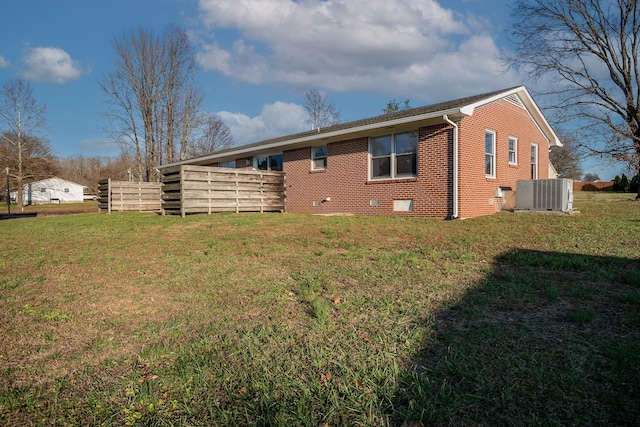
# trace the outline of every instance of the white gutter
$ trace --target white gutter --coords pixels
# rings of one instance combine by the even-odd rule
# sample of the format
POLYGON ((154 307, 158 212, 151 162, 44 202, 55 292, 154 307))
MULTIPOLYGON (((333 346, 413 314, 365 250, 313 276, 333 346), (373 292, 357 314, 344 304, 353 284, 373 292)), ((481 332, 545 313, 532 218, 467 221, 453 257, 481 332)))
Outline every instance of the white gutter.
POLYGON ((456 123, 450 120, 446 114, 443 116, 443 120, 453 126, 453 181, 452 185, 453 187, 452 192, 453 204, 452 215, 452 219, 458 219, 458 127, 456 123))

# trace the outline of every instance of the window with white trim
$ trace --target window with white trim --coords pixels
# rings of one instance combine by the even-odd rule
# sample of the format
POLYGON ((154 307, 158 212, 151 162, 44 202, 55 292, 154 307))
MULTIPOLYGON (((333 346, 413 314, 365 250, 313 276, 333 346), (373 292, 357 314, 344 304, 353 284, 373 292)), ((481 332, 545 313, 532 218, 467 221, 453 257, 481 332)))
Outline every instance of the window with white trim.
POLYGON ((312 170, 325 170, 327 167, 327 145, 323 146, 313 147, 311 148, 312 154, 311 152, 312 160, 312 170))
POLYGON ((538 145, 536 144, 531 144, 531 157, 530 155, 531 161, 530 160, 531 165, 531 179, 538 179, 538 145))
POLYGON ((370 165, 370 175, 371 179, 388 179, 408 177, 413 177, 417 176, 417 161, 418 131, 409 132, 369 138, 369 147, 371 160, 370 165))
POLYGON ((517 163, 517 145, 518 141, 517 138, 513 137, 509 137, 508 148, 508 160, 509 164, 514 165, 518 164, 517 163))
POLYGON ((496 132, 489 130, 485 130, 485 176, 491 178, 495 178, 496 174, 495 154, 496 148, 496 132))

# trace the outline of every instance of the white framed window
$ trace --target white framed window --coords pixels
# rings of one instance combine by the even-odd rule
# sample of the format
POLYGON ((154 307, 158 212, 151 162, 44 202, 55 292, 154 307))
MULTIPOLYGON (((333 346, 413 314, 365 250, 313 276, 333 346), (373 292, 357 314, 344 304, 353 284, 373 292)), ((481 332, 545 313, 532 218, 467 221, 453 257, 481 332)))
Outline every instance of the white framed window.
POLYGON ((496 143, 496 135, 495 131, 487 130, 485 132, 485 176, 491 178, 496 178, 496 165, 495 161, 496 143))
POLYGON ((510 135, 508 143, 508 160, 509 164, 514 165, 518 164, 517 163, 517 151, 518 139, 515 137, 511 137, 510 135))
POLYGON ((417 176, 417 161, 418 131, 409 132, 369 138, 370 162, 370 175, 371 179, 388 179, 408 177, 413 177, 417 176))
POLYGON ((530 158, 531 158, 530 162, 531 166, 531 179, 538 179, 538 145, 534 143, 532 144, 531 145, 531 153, 530 158))
POLYGON ((272 155, 259 156, 254 159, 254 165, 255 169, 260 170, 279 171, 283 170, 283 154, 274 154, 272 155))
POLYGON ((312 170, 325 170, 327 167, 327 145, 323 146, 313 147, 311 148, 312 166, 312 170))

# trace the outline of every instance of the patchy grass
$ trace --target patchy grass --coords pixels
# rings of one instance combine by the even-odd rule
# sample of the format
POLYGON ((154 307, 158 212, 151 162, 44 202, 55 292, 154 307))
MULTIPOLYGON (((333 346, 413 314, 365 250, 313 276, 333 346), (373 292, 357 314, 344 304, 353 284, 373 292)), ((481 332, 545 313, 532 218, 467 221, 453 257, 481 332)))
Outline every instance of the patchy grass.
POLYGON ((629 195, 577 194, 575 205, 582 213, 576 216, 503 213, 484 218, 456 221, 383 217, 322 217, 284 214, 194 215, 184 219, 141 214, 52 216, 0 221, 3 243, 0 259, 0 423, 4 425, 379 425, 633 425, 640 417, 640 204, 629 195))

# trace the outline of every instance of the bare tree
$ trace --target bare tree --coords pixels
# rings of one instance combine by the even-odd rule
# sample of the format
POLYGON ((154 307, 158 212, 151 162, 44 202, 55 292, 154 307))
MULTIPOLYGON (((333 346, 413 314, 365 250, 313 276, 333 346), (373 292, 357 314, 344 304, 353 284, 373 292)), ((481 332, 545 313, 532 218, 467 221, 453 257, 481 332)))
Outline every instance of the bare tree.
POLYGON ((180 136, 180 149, 179 160, 184 160, 189 156, 190 142, 194 139, 193 135, 202 124, 202 118, 203 114, 199 111, 200 106, 202 102, 202 97, 201 92, 194 87, 192 87, 184 93, 184 104, 181 112, 180 125, 181 123, 180 136))
POLYGON ((340 115, 333 102, 329 101, 318 89, 311 89, 304 94, 303 106, 309 116, 306 123, 311 125, 311 130, 331 126, 340 123, 340 115))
POLYGON ((235 144, 229 128, 220 117, 214 114, 205 114, 202 119, 202 123, 200 128, 199 137, 195 139, 193 146, 188 151, 188 155, 193 156, 200 155, 232 147, 235 144))
POLYGON ((185 152, 182 146, 188 144, 197 125, 199 111, 202 98, 194 83, 197 66, 192 47, 185 32, 177 27, 171 27, 159 38, 150 31, 141 29, 126 33, 114 40, 113 45, 116 54, 115 69, 102 79, 100 86, 106 97, 107 106, 105 114, 110 120, 108 131, 120 144, 123 154, 129 155, 136 160, 138 178, 147 182, 159 179, 154 166, 175 160, 185 152))
POLYGON ((180 28, 174 27, 166 33, 163 42, 163 55, 165 67, 163 82, 163 100, 166 128, 166 155, 164 161, 171 163, 177 159, 180 148, 176 143, 187 144, 197 118, 190 114, 199 109, 202 98, 195 86, 195 76, 197 65, 191 44, 186 34, 180 28), (183 136, 179 137, 182 130, 183 136))
POLYGON ((574 124, 580 142, 594 154, 605 155, 634 165, 635 170, 640 170, 640 64, 638 60, 638 49, 640 45, 640 19, 637 0, 517 0, 514 9, 513 33, 518 44, 514 53, 507 58, 510 63, 518 67, 546 88, 540 95, 553 97, 547 101, 557 121, 574 124))
POLYGON ((23 186, 27 180, 35 178, 34 171, 34 163, 40 163, 40 160, 31 157, 42 156, 46 153, 35 149, 39 146, 48 148, 46 142, 37 136, 44 132, 46 120, 45 115, 47 106, 38 104, 34 96, 29 82, 21 79, 14 79, 4 84, 0 93, 0 124, 4 131, 1 138, 4 142, 8 142, 14 149, 6 161, 11 172, 10 176, 14 178, 17 186, 17 203, 22 206, 23 200, 23 186))
POLYGON ((140 127, 135 98, 123 74, 117 71, 105 76, 100 86, 107 96, 106 107, 104 114, 108 121, 104 131, 112 137, 119 145, 122 155, 132 158, 135 164, 134 169, 137 173, 138 180, 142 181, 145 175, 144 150, 144 136, 140 127))
POLYGON ((129 177, 129 172, 133 165, 130 157, 122 155, 117 158, 105 157, 96 156, 96 157, 73 156, 73 157, 55 159, 55 163, 59 172, 56 174, 61 178, 84 185, 88 188, 90 194, 98 194, 98 181, 103 178, 110 178, 118 180, 127 180, 129 177))
MULTIPOLYGON (((22 155, 18 157, 17 144, 12 143, 17 140, 15 135, 5 131, 0 137, 0 163, 9 167, 10 175, 13 179, 16 191, 18 195, 17 199, 19 204, 24 204, 23 195, 24 185, 30 182, 51 177, 55 175, 59 172, 58 164, 52 155, 48 141, 42 138, 25 136, 21 138, 20 146, 22 155)), ((0 186, 6 193, 6 180, 2 178, 0 186)))
POLYGON ((581 166, 581 154, 579 151, 579 146, 575 138, 571 135, 567 133, 559 132, 559 138, 564 142, 562 146, 553 146, 549 154, 550 161, 558 173, 559 177, 580 180, 583 174, 581 166))

